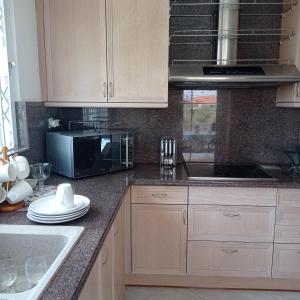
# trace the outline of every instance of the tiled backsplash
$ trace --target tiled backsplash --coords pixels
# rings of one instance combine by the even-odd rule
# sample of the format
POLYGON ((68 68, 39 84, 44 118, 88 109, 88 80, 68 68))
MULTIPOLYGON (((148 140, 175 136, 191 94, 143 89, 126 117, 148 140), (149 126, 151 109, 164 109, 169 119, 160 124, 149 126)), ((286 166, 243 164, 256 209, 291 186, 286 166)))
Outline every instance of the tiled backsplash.
POLYGON ((190 118, 200 106, 211 105, 204 101, 193 103, 187 101, 183 102, 183 90, 170 90, 169 97, 169 107, 165 109, 93 109, 45 108, 42 103, 26 103, 27 118, 30 149, 28 153, 31 162, 45 160, 45 137, 47 118, 51 116, 62 119, 63 129, 67 128, 69 120, 85 120, 92 116, 90 120, 100 117, 107 120, 110 127, 131 128, 135 135, 135 162, 140 163, 148 163, 159 162, 159 143, 161 137, 170 135, 175 137, 178 142, 178 153, 187 152, 199 153, 208 152, 214 153, 215 160, 224 162, 267 163, 287 163, 288 161, 284 154, 273 148, 299 143, 300 113, 299 109, 277 108, 275 104, 275 96, 276 90, 273 88, 249 89, 220 90, 216 91, 217 104, 216 109, 216 123, 197 126, 191 126, 191 134, 193 138, 192 148, 189 148, 190 142, 187 138, 187 126, 189 127, 190 118), (211 137, 204 139, 207 132, 211 137))

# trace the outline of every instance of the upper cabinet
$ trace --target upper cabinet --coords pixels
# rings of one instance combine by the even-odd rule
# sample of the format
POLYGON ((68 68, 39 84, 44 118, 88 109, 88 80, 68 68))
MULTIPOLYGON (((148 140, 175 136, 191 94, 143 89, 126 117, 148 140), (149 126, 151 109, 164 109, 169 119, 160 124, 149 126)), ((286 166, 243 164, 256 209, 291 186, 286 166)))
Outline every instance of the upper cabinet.
POLYGON ((58 102, 62 104, 65 102, 90 102, 94 103, 107 101, 106 94, 106 83, 107 79, 106 62, 106 45, 105 0, 44 0, 44 6, 45 50, 46 58, 48 97, 48 102, 58 102))
MULTIPOLYGON (((280 60, 293 64, 300 70, 300 9, 300 5, 298 4, 284 14, 282 18, 282 29, 290 28, 294 36, 280 44, 280 60)), ((296 83, 294 84, 280 86, 277 90, 277 106, 282 107, 300 107, 300 83, 296 83)))
POLYGON ((43 18, 37 18, 40 20, 39 29, 41 71, 46 105, 51 106, 66 106, 139 107, 168 107, 168 51, 169 19, 169 0, 43 0, 43 2, 37 0, 37 9, 39 14, 43 14, 43 18))

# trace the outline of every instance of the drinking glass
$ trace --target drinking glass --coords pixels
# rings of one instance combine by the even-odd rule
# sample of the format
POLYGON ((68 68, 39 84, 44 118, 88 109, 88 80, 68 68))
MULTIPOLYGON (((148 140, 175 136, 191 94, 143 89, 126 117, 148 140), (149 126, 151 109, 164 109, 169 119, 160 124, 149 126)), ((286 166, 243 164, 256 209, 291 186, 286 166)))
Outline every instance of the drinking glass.
POLYGON ((0 254, 0 291, 2 291, 12 287, 15 282, 17 278, 17 272, 14 260, 13 260, 9 254, 0 254))
POLYGON ((38 284, 39 282, 47 271, 47 261, 45 257, 43 256, 36 256, 28 258, 25 262, 25 271, 26 277, 29 282, 33 284, 38 284))
POLYGON ((44 181, 48 179, 50 177, 51 169, 52 165, 49 163, 38 163, 30 165, 32 177, 38 181, 38 187, 41 191, 44 187, 44 181))

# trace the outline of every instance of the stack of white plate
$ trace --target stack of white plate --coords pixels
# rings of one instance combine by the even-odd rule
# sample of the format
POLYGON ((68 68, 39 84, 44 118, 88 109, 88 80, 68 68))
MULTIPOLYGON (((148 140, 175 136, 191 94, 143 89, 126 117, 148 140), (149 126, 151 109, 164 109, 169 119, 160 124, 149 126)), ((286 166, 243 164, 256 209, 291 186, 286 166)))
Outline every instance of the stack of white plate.
POLYGON ((30 204, 29 209, 28 207, 27 217, 31 220, 39 223, 52 224, 68 222, 74 220, 83 216, 87 213, 90 207, 90 200, 84 196, 78 195, 74 195, 74 206, 71 208, 67 208, 62 205, 55 199, 55 194, 50 196, 41 198, 30 204))

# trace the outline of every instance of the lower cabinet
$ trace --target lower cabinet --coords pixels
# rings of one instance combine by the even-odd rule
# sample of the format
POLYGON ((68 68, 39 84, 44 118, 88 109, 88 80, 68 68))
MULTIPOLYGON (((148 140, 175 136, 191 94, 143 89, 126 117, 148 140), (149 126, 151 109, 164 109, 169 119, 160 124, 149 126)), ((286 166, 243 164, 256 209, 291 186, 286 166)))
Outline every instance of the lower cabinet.
POLYGON ((125 284, 124 280, 125 270, 125 203, 123 203, 119 210, 118 214, 114 222, 112 227, 113 239, 113 300, 119 300, 123 299, 123 296, 125 284))
POLYGON ((273 277, 278 278, 300 278, 300 244, 275 244, 274 250, 273 273, 273 277))
POLYGON ((132 273, 149 274, 186 274, 186 254, 187 232, 187 205, 169 205, 147 204, 132 204, 132 273))
POLYGON ((114 222, 104 242, 100 251, 78 300, 119 300, 123 299, 123 295, 125 284, 124 280, 125 272, 125 203, 123 203, 119 210, 114 222))
POLYGON ((188 275, 215 276, 247 277, 270 277, 272 264, 273 244, 271 243, 249 243, 227 242, 190 241, 188 242, 188 260, 187 271, 188 275))
POLYGON ((113 300, 113 276, 112 253, 112 232, 110 231, 107 236, 105 242, 104 242, 97 258, 87 280, 83 289, 79 297, 79 300, 113 300))

